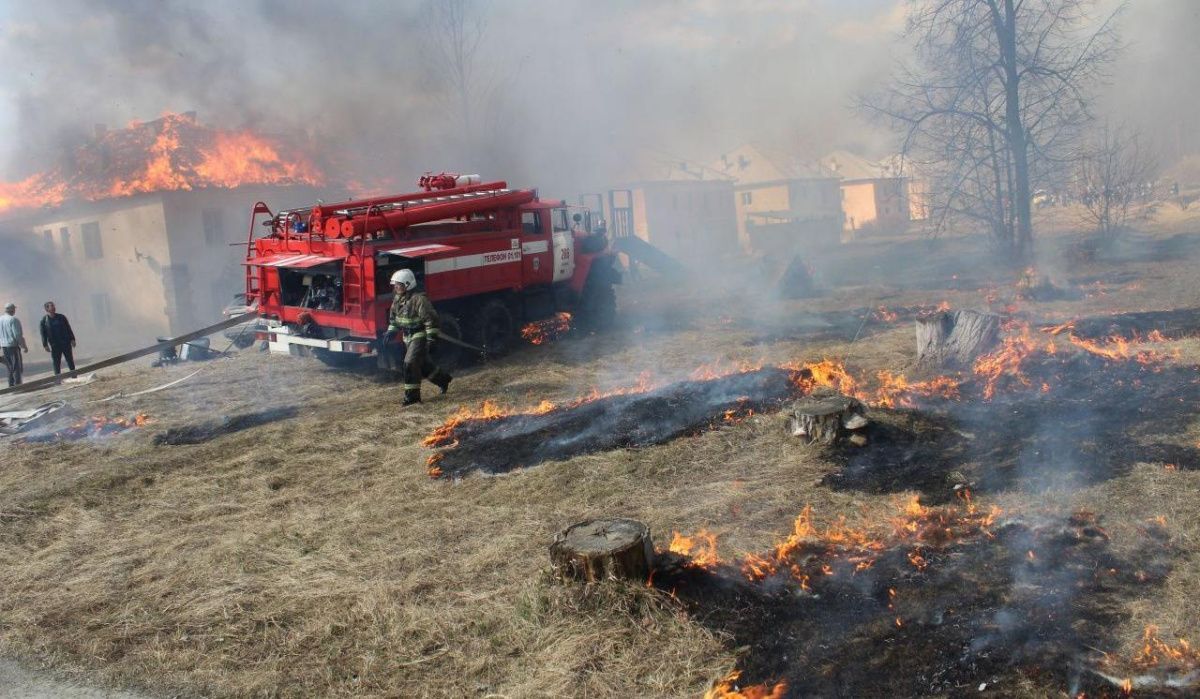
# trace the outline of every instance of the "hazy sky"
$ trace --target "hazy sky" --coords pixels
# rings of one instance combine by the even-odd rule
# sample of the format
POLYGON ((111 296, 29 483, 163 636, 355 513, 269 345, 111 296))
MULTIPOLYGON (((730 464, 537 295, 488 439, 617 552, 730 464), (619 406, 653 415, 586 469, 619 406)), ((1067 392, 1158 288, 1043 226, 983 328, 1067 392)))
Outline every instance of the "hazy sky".
MULTIPOLYGON (((6 4, 0 11, 0 135, 0 173, 9 180, 41 169, 100 123, 116 126, 170 111, 197 110, 202 122, 225 127, 249 127, 296 137, 348 170, 407 181, 424 169, 504 169, 485 173, 535 185, 586 188, 626 175, 636 161, 679 158, 706 161, 748 140, 811 158, 839 146, 877 153, 888 149, 887 136, 865 126, 852 107, 854 96, 885 77, 900 49, 894 41, 903 27, 904 3, 896 0, 641 0, 516 0, 477 3, 486 27, 476 73, 491 95, 479 98, 479 137, 473 141, 456 131, 429 47, 423 2, 317 2, 310 0, 166 2, 155 0, 52 0, 6 4)), ((1107 92, 1109 111, 1164 125, 1163 134, 1196 114, 1200 3, 1194 0, 1134 0, 1124 21, 1130 48, 1117 75, 1123 87, 1107 92)))

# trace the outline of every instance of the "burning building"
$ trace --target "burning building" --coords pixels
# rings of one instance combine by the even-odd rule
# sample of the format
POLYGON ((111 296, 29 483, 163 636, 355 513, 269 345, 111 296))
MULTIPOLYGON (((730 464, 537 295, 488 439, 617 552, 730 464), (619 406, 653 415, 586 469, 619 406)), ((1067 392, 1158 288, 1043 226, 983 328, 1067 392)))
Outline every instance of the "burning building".
POLYGON ((53 299, 72 320, 89 353, 127 347, 133 338, 180 334, 220 319, 220 311, 244 287, 243 268, 249 213, 254 201, 295 199, 297 203, 315 199, 323 178, 310 160, 260 135, 204 127, 189 113, 171 115, 118 130, 101 129, 59 167, 16 183, 0 184, 0 243, 6 252, 0 260, 0 295, 17 303, 26 318, 36 317, 44 300, 53 299))
POLYGON ((841 238, 843 215, 838 177, 817 167, 792 160, 772 159, 756 146, 744 145, 726 154, 710 168, 733 180, 737 223, 739 240, 745 249, 765 252, 790 252, 802 245, 836 244, 841 238))

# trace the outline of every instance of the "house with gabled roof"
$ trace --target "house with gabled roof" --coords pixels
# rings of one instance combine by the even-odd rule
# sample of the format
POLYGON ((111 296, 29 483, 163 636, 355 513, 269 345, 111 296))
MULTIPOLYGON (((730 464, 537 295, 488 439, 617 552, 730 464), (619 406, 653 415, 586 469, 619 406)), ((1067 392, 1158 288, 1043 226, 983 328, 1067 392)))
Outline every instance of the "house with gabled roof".
POLYGON ((913 206, 910 200, 910 180, 900 172, 898 158, 876 162, 845 150, 836 150, 821 158, 820 162, 822 167, 840 178, 841 197, 844 216, 844 229, 852 235, 862 231, 897 232, 905 230, 913 218, 913 206))
POLYGON ((746 144, 724 154, 707 168, 733 180, 739 242, 746 250, 765 252, 791 251, 802 245, 839 243, 842 229, 841 195, 838 178, 823 170, 818 164, 780 155, 758 145, 746 144))
POLYGON ((606 193, 599 211, 609 222, 609 232, 616 236, 627 234, 638 237, 681 261, 706 261, 739 252, 732 180, 719 173, 687 161, 646 154, 628 167, 625 180, 616 188, 606 193))

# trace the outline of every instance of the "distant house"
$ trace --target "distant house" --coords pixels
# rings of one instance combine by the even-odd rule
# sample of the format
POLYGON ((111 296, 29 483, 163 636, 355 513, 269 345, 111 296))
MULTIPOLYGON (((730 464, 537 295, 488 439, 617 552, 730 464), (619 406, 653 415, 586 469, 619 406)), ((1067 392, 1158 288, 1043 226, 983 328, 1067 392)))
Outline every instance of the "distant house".
POLYGON ((869 230, 884 231, 904 231, 914 218, 924 218, 923 214, 915 217, 910 192, 910 180, 900 174, 897 158, 877 163, 842 149, 826 155, 820 161, 822 167, 840 178, 845 231, 852 232, 869 230))
POLYGON ((622 228, 682 261, 706 259, 738 252, 738 245, 733 182, 703 168, 685 163, 660 163, 644 166, 631 180, 608 194, 603 208, 613 234, 621 234, 622 228))
POLYGON ((796 160, 767 156, 763 150, 751 145, 743 145, 722 157, 709 168, 733 180, 739 242, 745 249, 763 252, 794 250, 797 245, 832 244, 839 242, 842 228, 841 194, 838 179, 815 165, 809 165, 796 160))

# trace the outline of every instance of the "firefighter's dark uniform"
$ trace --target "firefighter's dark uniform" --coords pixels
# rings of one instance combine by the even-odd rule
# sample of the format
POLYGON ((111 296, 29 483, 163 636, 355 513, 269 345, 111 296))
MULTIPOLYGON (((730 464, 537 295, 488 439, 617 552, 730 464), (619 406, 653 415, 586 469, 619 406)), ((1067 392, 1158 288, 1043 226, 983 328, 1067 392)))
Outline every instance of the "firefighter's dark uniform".
POLYGON ((403 364, 404 392, 404 405, 420 402, 421 380, 425 378, 445 392, 451 380, 450 375, 432 363, 429 357, 431 345, 438 335, 438 315, 425 293, 409 291, 401 295, 397 295, 392 304, 389 317, 389 333, 399 332, 402 336, 406 347, 403 364))

